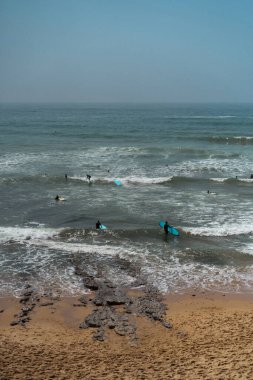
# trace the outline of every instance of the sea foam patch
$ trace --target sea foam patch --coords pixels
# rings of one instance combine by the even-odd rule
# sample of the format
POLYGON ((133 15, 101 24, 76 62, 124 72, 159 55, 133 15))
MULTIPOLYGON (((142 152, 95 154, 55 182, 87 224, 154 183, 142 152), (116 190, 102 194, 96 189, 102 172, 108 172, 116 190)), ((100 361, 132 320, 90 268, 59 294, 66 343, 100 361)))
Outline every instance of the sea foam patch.
POLYGON ((15 241, 19 242, 33 240, 45 240, 49 238, 51 238, 59 234, 61 230, 62 229, 56 230, 57 229, 43 228, 42 228, 20 227, 16 226, 17 227, 0 227, 0 242, 3 243, 10 241, 15 241))
POLYGON ((192 227, 184 227, 182 228, 184 231, 193 235, 206 236, 230 236, 234 235, 251 234, 253 233, 253 226, 251 223, 243 222, 242 224, 238 223, 239 224, 233 223, 235 224, 220 224, 219 226, 218 222, 215 226, 192 227))

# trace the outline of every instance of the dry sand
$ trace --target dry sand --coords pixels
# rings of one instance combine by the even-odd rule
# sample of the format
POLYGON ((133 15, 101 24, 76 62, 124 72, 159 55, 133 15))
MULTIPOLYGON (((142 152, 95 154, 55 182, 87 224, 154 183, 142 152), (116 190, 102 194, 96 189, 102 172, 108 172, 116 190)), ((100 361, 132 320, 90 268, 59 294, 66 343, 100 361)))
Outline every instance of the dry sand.
POLYGON ((74 298, 66 298, 47 306, 35 308, 31 313, 31 321, 24 325, 10 326, 14 314, 20 310, 20 304, 16 298, 0 299, 0 320, 0 379, 12 380, 19 379, 60 379, 104 380, 167 379, 253 379, 253 297, 204 293, 195 293, 195 297, 191 293, 183 295, 168 295, 167 300, 168 307, 166 320, 172 323, 173 329, 166 329, 160 323, 150 321, 141 317, 136 318, 138 341, 133 343, 128 338, 119 336, 112 331, 107 334, 108 338, 105 342, 94 341, 92 337, 94 331, 90 329, 80 330, 79 325, 90 311, 90 307, 73 307, 74 298))

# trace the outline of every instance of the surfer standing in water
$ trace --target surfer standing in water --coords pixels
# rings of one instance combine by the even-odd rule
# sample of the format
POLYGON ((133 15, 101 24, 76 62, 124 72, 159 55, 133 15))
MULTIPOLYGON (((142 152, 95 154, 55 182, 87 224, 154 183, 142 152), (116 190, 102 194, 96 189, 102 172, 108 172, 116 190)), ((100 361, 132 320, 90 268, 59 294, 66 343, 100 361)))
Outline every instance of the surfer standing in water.
POLYGON ((167 221, 165 221, 164 228, 165 234, 168 234, 168 229, 169 225, 167 221))
POLYGON ((98 220, 96 223, 96 229, 99 229, 101 225, 100 221, 98 220))
POLYGON ((91 183, 91 177, 88 173, 86 176, 89 183, 91 183))

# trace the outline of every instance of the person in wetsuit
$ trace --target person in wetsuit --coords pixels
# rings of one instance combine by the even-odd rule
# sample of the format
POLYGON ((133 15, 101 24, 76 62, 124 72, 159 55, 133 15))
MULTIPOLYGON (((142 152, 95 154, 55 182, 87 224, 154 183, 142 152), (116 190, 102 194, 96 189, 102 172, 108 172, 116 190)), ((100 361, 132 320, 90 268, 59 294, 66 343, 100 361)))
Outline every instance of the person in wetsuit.
POLYGON ((168 229, 169 225, 167 221, 165 221, 164 228, 165 233, 168 234, 168 229))
POLYGON ((88 173, 86 176, 89 183, 91 182, 91 177, 88 173))
POLYGON ((101 225, 100 221, 98 220, 96 223, 96 229, 99 229, 101 225))

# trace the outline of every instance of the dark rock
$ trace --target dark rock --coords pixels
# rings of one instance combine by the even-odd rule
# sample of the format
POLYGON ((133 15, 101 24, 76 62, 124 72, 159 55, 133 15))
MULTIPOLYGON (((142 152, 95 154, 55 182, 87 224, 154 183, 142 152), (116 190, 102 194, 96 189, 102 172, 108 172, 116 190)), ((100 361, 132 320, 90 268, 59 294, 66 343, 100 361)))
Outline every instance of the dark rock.
POLYGON ((21 309, 22 311, 27 313, 33 310, 34 306, 34 304, 30 305, 32 306, 28 306, 24 307, 21 309))
POLYGON ((4 311, 4 309, 0 309, 0 313, 3 313, 4 311))
POLYGON ((12 326, 14 326, 20 324, 20 321, 18 320, 14 320, 9 324, 12 326))
POLYGON ((136 329, 134 325, 125 322, 123 323, 119 321, 119 322, 115 328, 114 330, 117 334, 122 336, 131 335, 135 333, 136 329))
POLYGON ((104 331, 103 330, 99 330, 93 335, 93 339, 100 341, 104 341, 105 339, 104 331))
MULTIPOLYGON (((84 295, 79 298, 80 304, 73 304, 76 306, 87 305, 89 299, 96 306, 91 314, 90 313, 78 327, 83 329, 92 328, 98 329, 93 338, 102 342, 105 338, 105 328, 114 329, 115 333, 122 336, 127 336, 133 341, 137 339, 136 332, 136 326, 128 321, 128 314, 134 313, 139 316, 143 316, 156 321, 160 321, 165 328, 172 328, 171 324, 164 321, 166 306, 162 302, 163 296, 155 287, 146 287, 144 296, 137 297, 128 297, 124 289, 115 286, 111 281, 105 280, 103 281, 101 276, 94 277, 88 274, 83 270, 77 267, 76 274, 82 276, 84 286, 96 292, 94 297, 84 295), (118 313, 113 307, 113 305, 124 305, 124 307, 118 309, 118 313)), ((140 277, 135 284, 139 286, 145 282, 140 277)), ((128 262, 123 261, 122 264, 128 266, 128 262)))
POLYGON ((128 297, 126 295, 123 291, 119 289, 115 289, 114 293, 110 296, 107 299, 107 304, 112 305, 117 305, 124 304, 128 301, 128 297))
POLYGON ((163 317, 164 317, 166 308, 164 305, 158 303, 152 302, 154 303, 147 305, 149 306, 145 306, 145 313, 148 317, 153 319, 155 320, 162 321, 163 317))
POLYGON ((82 322, 79 326, 79 328, 84 329, 86 329, 90 327, 84 322, 82 322))
POLYGON ((21 300, 18 302, 22 303, 26 303, 29 302, 30 298, 29 296, 25 296, 19 299, 21 300))
POLYGON ((24 285, 24 288, 27 289, 33 287, 28 283, 24 285))
POLYGON ((81 304, 73 304, 73 307, 84 307, 87 305, 81 304))
POLYGON ((35 307, 33 306, 26 306, 28 307, 24 307, 20 310, 22 311, 14 316, 17 317, 19 317, 20 318, 28 315, 29 312, 33 310, 32 309, 35 307))
POLYGON ((148 286, 150 287, 146 287, 145 292, 145 297, 152 300, 156 300, 157 302, 161 302, 163 300, 163 296, 162 295, 157 288, 156 288, 152 286, 148 286))
POLYGON ((127 314, 132 314, 132 310, 131 307, 127 307, 126 306, 125 311, 127 314))
POLYGON ((102 325, 102 321, 100 317, 99 313, 95 313, 97 312, 93 313, 89 315, 85 318, 85 323, 90 327, 101 327, 102 325))
POLYGON ((78 300, 84 305, 82 306, 86 306, 88 302, 87 296, 86 295, 82 295, 78 300))
POLYGON ((21 324, 23 324, 31 320, 32 319, 28 316, 23 316, 25 317, 21 317, 19 321, 20 321, 21 324))
POLYGON ((137 312, 139 315, 143 315, 149 318, 154 320, 163 321, 164 315, 165 317, 166 306, 160 302, 161 296, 159 293, 155 292, 148 292, 148 293, 144 295, 146 296, 138 297, 136 303, 136 308, 137 312))
POLYGON ((39 302, 40 301, 40 297, 38 295, 34 295, 31 297, 31 301, 34 302, 39 302))
POLYGON ((165 328, 170 329, 173 327, 171 323, 167 322, 164 322, 162 323, 165 328))
POLYGON ((85 319, 86 324, 91 327, 99 327, 103 325, 106 320, 111 320, 114 312, 111 308, 107 307, 103 307, 102 309, 98 310, 94 310, 92 314, 88 315, 85 319))
POLYGON ((108 288, 115 288, 116 287, 111 281, 107 280, 105 280, 104 283, 108 288))
POLYGON ((97 290, 99 288, 99 284, 97 282, 93 277, 89 276, 85 277, 83 277, 83 283, 85 287, 91 290, 97 290))
POLYGON ((130 286, 132 288, 137 288, 143 286, 147 285, 146 284, 145 280, 141 279, 137 279, 131 283, 130 286))
POLYGON ((102 286, 98 291, 96 295, 93 300, 93 303, 98 306, 107 305, 119 305, 124 304, 128 302, 128 298, 125 293, 125 292, 118 288, 109 288, 106 286, 102 286))
POLYGON ((33 294, 33 290, 29 290, 25 291, 22 295, 24 297, 29 297, 33 294))
POLYGON ((55 304, 52 302, 44 302, 39 305, 40 306, 50 306, 55 304))
POLYGON ((106 303, 103 299, 103 298, 98 295, 95 295, 97 296, 93 299, 93 303, 97 306, 101 306, 106 304, 106 303))
POLYGON ((28 314, 22 311, 18 313, 13 316, 19 318, 26 316, 28 314))
POLYGON ((117 326, 116 325, 115 321, 112 320, 108 322, 108 328, 113 329, 117 326))

